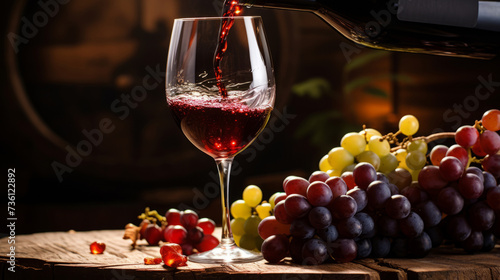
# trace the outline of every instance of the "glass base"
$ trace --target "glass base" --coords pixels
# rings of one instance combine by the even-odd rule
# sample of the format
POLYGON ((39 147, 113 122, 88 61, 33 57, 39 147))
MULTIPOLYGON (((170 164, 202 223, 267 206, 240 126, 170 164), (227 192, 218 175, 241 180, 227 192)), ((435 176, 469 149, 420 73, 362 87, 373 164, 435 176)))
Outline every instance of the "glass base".
POLYGON ((210 251, 192 255, 188 257, 188 261, 199 263, 225 264, 234 263, 245 263, 258 261, 263 259, 262 255, 258 252, 254 252, 243 249, 234 244, 230 245, 224 245, 220 244, 210 251))

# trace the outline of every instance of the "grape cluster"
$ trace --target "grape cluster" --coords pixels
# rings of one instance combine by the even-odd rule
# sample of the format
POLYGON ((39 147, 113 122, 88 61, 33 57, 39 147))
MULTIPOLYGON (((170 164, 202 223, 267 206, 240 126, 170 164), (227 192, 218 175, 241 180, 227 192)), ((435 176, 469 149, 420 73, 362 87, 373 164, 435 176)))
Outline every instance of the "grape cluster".
POLYGON ((261 221, 272 214, 272 208, 271 204, 262 200, 263 194, 260 188, 254 185, 249 185, 244 190, 242 194, 242 198, 233 202, 230 208, 230 212, 233 218, 231 221, 231 228, 234 240, 239 247, 249 250, 255 250, 260 251, 263 240, 258 233, 258 226, 261 221))
POLYGON ((358 133, 352 132, 345 135, 341 140, 340 147, 335 147, 326 155, 320 160, 319 167, 321 171, 325 172, 331 176, 340 176, 348 172, 352 172, 357 163, 364 162, 370 163, 377 171, 385 174, 389 174, 398 168, 406 169, 415 179, 418 175, 418 172, 424 167, 426 163, 427 143, 422 140, 416 140, 410 142, 402 148, 395 151, 391 151, 391 144, 395 143, 397 135, 402 134, 411 137, 418 131, 419 123, 415 116, 409 115, 402 117, 399 123, 399 131, 394 134, 389 134, 383 137, 380 132, 372 128, 366 128, 358 133))
POLYGON ((137 229, 139 238, 146 240, 149 245, 158 245, 162 242, 174 243, 179 245, 184 255, 190 255, 194 253, 208 251, 214 248, 219 244, 219 240, 212 235, 216 226, 213 220, 206 218, 199 219, 198 214, 191 210, 180 211, 174 208, 169 209, 164 216, 160 215, 156 210, 150 210, 147 208, 139 217, 142 221, 137 229))
POLYGON ((283 182, 284 192, 274 194, 270 200, 274 215, 263 219, 258 227, 259 235, 263 238, 262 251, 264 258, 273 264, 290 255, 294 262, 306 264, 319 264, 332 259, 337 262, 348 262, 357 258, 374 257, 424 257, 432 248, 440 246, 444 242, 462 247, 468 253, 491 250, 500 236, 500 144, 500 110, 490 110, 473 126, 462 126, 453 135, 457 144, 450 147, 438 144, 428 154, 427 143, 432 137, 411 138, 418 131, 418 120, 412 116, 406 116, 401 119, 398 133, 382 136, 374 129, 365 129, 358 133, 349 133, 342 138, 341 147, 334 148, 320 160, 320 171, 313 172, 308 179, 290 175, 283 182), (395 136, 402 133, 407 136, 402 142, 395 141, 395 136))

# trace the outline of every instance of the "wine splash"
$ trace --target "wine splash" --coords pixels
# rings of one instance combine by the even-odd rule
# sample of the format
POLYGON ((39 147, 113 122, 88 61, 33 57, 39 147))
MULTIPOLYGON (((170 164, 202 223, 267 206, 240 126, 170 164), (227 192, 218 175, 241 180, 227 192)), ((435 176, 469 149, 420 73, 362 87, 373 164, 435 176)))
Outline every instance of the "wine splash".
POLYGON ((219 33, 219 40, 217 48, 214 57, 214 67, 215 75, 220 94, 223 98, 227 98, 227 90, 223 80, 222 79, 222 70, 220 66, 221 61, 227 49, 227 37, 232 26, 234 22, 234 16, 239 14, 242 12, 242 8, 239 5, 239 0, 225 0, 223 8, 222 19, 221 27, 219 33))

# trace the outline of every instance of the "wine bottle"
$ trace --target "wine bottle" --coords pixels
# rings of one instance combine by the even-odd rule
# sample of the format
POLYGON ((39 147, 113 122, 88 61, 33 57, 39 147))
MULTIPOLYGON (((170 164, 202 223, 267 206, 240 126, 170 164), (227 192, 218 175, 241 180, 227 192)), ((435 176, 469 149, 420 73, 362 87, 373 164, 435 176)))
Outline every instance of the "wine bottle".
POLYGON ((261 7, 287 9, 312 12, 353 42, 369 47, 387 50, 484 59, 491 59, 500 53, 500 1, 453 0, 306 0, 240 0, 239 5, 250 7, 261 7))

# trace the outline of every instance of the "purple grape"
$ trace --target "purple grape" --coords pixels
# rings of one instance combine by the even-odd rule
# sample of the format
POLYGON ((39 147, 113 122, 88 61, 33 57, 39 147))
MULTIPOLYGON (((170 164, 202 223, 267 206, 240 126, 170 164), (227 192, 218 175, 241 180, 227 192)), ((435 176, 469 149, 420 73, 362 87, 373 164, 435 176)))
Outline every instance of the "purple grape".
POLYGON ((409 247, 409 255, 412 257, 416 258, 420 258, 424 257, 429 253, 432 248, 432 241, 428 234, 424 231, 422 234, 416 237, 412 238, 408 241, 409 247))
POLYGON ((467 222, 466 218, 462 215, 456 215, 454 216, 449 216, 449 220, 446 223, 446 232, 449 237, 455 242, 459 242, 463 241, 468 238, 472 231, 470 226, 467 222))
POLYGON ((489 189, 493 188, 497 186, 497 182, 494 176, 490 173, 486 171, 484 171, 483 174, 484 181, 483 185, 484 185, 483 197, 486 197, 487 193, 488 193, 489 189))
POLYGON ((437 201, 439 209, 443 212, 449 215, 454 215, 459 213, 463 209, 464 205, 464 200, 460 193, 456 189, 452 187, 446 187, 440 191, 437 197, 437 201))
POLYGON ((325 206, 329 204, 333 199, 333 195, 331 190, 329 186, 325 183, 321 181, 315 181, 310 184, 307 189, 307 198, 310 204, 314 206, 325 206))
POLYGON ((326 228, 330 225, 332 221, 332 217, 331 213, 327 208, 319 206, 320 207, 315 207, 311 209, 308 215, 309 224, 316 229, 321 229, 326 228))
POLYGON ((330 245, 332 249, 332 256, 336 262, 343 263, 345 263, 350 262, 356 258, 357 254, 357 247, 355 241, 352 239, 338 239, 335 241, 330 245))
POLYGON ((410 202, 405 196, 401 195, 392 195, 387 201, 385 205, 385 211, 388 216, 394 219, 401 219, 406 218, 409 214, 411 210, 411 206, 410 202))
POLYGON ((278 263, 287 256, 288 252, 289 244, 289 240, 287 236, 282 234, 273 235, 264 240, 261 247, 261 251, 264 258, 266 260, 270 263, 278 263))
POLYGON ((413 238, 418 236, 423 232, 424 228, 424 223, 420 216, 416 213, 414 212, 410 212, 410 214, 405 218, 398 221, 401 232, 406 236, 410 238, 413 238))
POLYGON ((433 227, 438 225, 441 220, 442 216, 442 214, 440 210, 433 201, 427 201, 425 202, 419 203, 415 208, 415 212, 421 217, 424 223, 424 228, 428 228, 433 227))
POLYGON ((472 229, 476 231, 485 231, 490 229, 493 225, 495 221, 495 214, 493 210, 483 201, 471 205, 467 212, 468 216, 468 221, 472 229))
POLYGON ((335 226, 333 225, 331 225, 326 228, 317 230, 316 233, 318 236, 328 244, 332 243, 333 241, 337 240, 338 236, 338 232, 335 226))
POLYGON ((353 171, 353 174, 356 185, 362 189, 366 190, 369 185, 374 181, 377 180, 377 173, 375 169, 371 164, 366 162, 362 162, 357 164, 353 171))
POLYGON ((333 201, 329 207, 330 210, 334 219, 345 219, 354 216, 354 215, 357 211, 357 204, 355 200, 351 196, 345 195, 341 195, 333 200, 333 201))
POLYGON ((408 239, 406 238, 394 238, 391 244, 390 254, 392 257, 401 258, 407 257, 408 253, 408 239))
POLYGON ((378 172, 377 173, 377 178, 376 180, 385 182, 386 183, 390 183, 389 179, 387 177, 384 173, 378 172))
POLYGON ((390 252, 391 247, 391 243, 389 238, 380 236, 377 236, 371 239, 372 245, 372 250, 371 257, 378 258, 382 258, 387 256, 390 252))
POLYGON ((468 237, 461 243, 461 245, 466 252, 469 253, 473 253, 481 251, 483 247, 484 241, 482 232, 478 231, 472 231, 468 237))
POLYGON ((465 170, 465 173, 468 173, 473 174, 479 177, 482 183, 484 184, 484 177, 483 172, 480 168, 473 166, 471 166, 465 170))
POLYGON ((340 238, 348 238, 353 239, 361 235, 362 231, 362 226, 360 222, 360 221, 353 217, 350 217, 350 218, 339 220, 335 222, 335 225, 338 232, 340 238))
POLYGON ((303 218, 301 219, 297 219, 292 222, 290 226, 290 234, 294 237, 305 239, 311 238, 313 237, 315 233, 315 229, 308 223, 307 219, 303 218))
POLYGON ((459 159, 449 156, 445 156, 441 161, 439 168, 440 173, 443 179, 447 180, 448 181, 453 181, 457 180, 461 177, 464 172, 464 167, 459 159))
POLYGON ((483 232, 483 246, 481 249, 482 252, 488 252, 494 249, 495 248, 496 240, 493 234, 493 233, 486 231, 488 232, 483 232))
POLYGON ((377 233, 384 236, 389 237, 397 237, 400 235, 400 231, 398 223, 398 221, 387 216, 388 215, 383 215, 378 218, 376 222, 377 228, 377 233))
POLYGON ((412 183, 412 177, 411 173, 407 170, 402 168, 398 168, 388 174, 387 175, 387 179, 388 177, 390 183, 395 184, 400 190, 408 186, 412 183))
POLYGON ((391 192, 387 184, 381 181, 374 181, 368 186, 367 191, 368 205, 373 209, 379 209, 383 208, 386 202, 391 196, 391 192))
POLYGON ((357 212, 362 212, 360 211, 364 210, 368 203, 367 194, 366 196, 366 191, 358 187, 355 187, 347 192, 346 195, 347 195, 353 198, 356 202, 357 208, 357 212))
POLYGON ((370 256, 372 249, 372 247, 370 239, 366 238, 365 239, 361 239, 356 241, 357 249, 357 259, 363 259, 368 257, 369 256, 370 256))
POLYGON ((341 195, 345 195, 348 190, 347 184, 345 182, 342 178, 338 177, 332 177, 325 181, 325 182, 330 188, 332 192, 332 200, 341 195))
POLYGON ((355 218, 360 222, 362 230, 361 235, 358 237, 363 238, 370 238, 374 236, 376 232, 375 223, 372 217, 366 213, 362 212, 355 214, 354 218, 355 218))
POLYGON ((327 259, 329 255, 328 254, 326 243, 320 239, 314 238, 305 242, 302 248, 302 257, 303 259, 302 264, 311 265, 318 265, 324 263, 327 259))
POLYGON ((391 195, 395 195, 400 194, 399 188, 394 184, 390 183, 389 182, 388 186, 391 192, 391 195))
POLYGON ((307 240, 305 239, 293 237, 292 238, 289 245, 289 249, 290 255, 294 263, 301 264, 303 260, 302 254, 302 250, 303 246, 307 240))
POLYGON ((500 156, 499 154, 496 154, 492 155, 488 155, 484 158, 482 163, 483 169, 487 171, 493 175, 496 179, 497 181, 500 180, 500 156))
POLYGON ((428 200, 428 196, 426 192, 421 189, 416 185, 411 185, 401 190, 401 194, 408 198, 409 202, 410 200, 411 205, 415 205, 421 202, 428 200))
POLYGON ((436 226, 434 227, 433 227, 425 229, 425 231, 429 236, 431 240, 432 244, 432 247, 435 248, 439 247, 443 242, 444 240, 444 236, 442 230, 440 226, 436 226))
MULTIPOLYGON (((489 190, 486 196, 486 200, 488 205, 494 210, 498 212, 500 212, 500 184, 499 186, 492 188, 489 190)), ((500 215, 496 215, 499 216, 500 216, 500 215)))
POLYGON ((464 198, 469 199, 475 199, 480 197, 483 192, 484 188, 483 182, 481 180, 477 175, 471 173, 467 173, 459 180, 458 184, 458 188, 460 193, 464 198))

